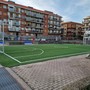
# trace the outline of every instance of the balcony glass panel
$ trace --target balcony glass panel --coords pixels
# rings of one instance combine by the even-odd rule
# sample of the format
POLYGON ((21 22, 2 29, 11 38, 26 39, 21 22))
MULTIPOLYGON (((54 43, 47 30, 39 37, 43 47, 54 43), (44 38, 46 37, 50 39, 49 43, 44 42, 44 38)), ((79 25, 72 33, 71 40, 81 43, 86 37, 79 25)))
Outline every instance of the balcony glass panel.
POLYGON ((15 11, 14 7, 9 7, 9 11, 12 12, 14 12, 15 11))
POLYGON ((16 26, 16 31, 19 31, 21 29, 17 27, 16 26))

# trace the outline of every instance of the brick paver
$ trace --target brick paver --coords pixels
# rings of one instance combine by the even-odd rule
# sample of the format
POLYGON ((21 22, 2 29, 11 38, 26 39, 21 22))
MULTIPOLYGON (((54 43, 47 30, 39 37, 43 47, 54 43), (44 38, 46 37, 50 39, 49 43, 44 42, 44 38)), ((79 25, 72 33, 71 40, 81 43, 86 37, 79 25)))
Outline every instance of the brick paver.
MULTIPOLYGON (((15 72, 29 85, 32 90, 64 90, 65 87, 69 85, 76 82, 84 79, 90 77, 90 59, 85 59, 86 55, 79 55, 81 56, 66 57, 68 58, 57 59, 44 62, 37 63, 25 65, 14 67, 11 69, 15 72)), ((71 89, 72 90, 80 90, 78 89, 71 89)), ((72 87, 75 88, 75 86, 72 87)), ((69 89, 67 89, 67 90, 71 90, 69 89)), ((88 82, 90 82, 89 80, 88 82)))

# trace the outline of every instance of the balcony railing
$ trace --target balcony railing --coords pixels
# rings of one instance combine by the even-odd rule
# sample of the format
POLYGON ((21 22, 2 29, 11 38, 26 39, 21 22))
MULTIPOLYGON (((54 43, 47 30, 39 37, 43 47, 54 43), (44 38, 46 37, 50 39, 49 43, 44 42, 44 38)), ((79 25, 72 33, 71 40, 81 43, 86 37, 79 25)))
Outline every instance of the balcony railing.
POLYGON ((14 28, 8 28, 9 31, 16 31, 16 29, 14 28))
POLYGON ((28 17, 26 17, 26 21, 32 21, 32 18, 28 17))
POLYGON ((15 23, 16 26, 20 26, 20 23, 15 23))
POLYGON ((61 31, 59 30, 49 30, 48 33, 51 34, 61 34, 61 31))
POLYGON ((21 29, 16 27, 16 31, 21 31, 19 30, 21 29))
POLYGON ((14 15, 13 17, 11 17, 13 16, 8 16, 9 19, 15 19, 14 15))
POLYGON ((15 16, 15 19, 20 19, 20 16, 15 16))
POLYGON ((27 15, 31 16, 30 12, 26 12, 26 16, 27 15))
POLYGON ((43 15, 36 15, 36 17, 41 18, 43 18, 43 15))
POLYGON ((43 33, 43 30, 39 30, 35 29, 37 30, 31 30, 31 33, 43 33))
POLYGON ((8 11, 11 12, 15 12, 15 11, 14 7, 12 7, 10 8, 9 6, 8 11))
POLYGON ((82 23, 89 23, 89 21, 85 21, 82 23))
POLYGON ((13 22, 13 26, 20 26, 20 22, 13 22))

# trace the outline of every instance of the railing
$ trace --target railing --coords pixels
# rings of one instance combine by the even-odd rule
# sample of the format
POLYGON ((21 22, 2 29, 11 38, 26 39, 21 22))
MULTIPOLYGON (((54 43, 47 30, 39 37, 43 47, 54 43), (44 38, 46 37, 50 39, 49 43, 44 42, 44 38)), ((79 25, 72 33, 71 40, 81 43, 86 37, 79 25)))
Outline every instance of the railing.
POLYGON ((11 12, 15 12, 15 10, 16 9, 12 8, 7 9, 11 12))

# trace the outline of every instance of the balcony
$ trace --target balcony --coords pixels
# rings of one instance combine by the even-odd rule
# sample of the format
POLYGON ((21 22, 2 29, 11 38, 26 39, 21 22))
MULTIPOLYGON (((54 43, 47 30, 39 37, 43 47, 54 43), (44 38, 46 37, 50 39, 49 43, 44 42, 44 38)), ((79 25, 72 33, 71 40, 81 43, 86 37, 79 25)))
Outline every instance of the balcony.
POLYGON ((12 28, 8 28, 9 31, 13 31, 18 32, 20 31, 20 28, 19 27, 16 27, 12 28))
POLYGON ((53 17, 49 17, 49 20, 53 20, 53 17))
POLYGON ((20 16, 16 15, 15 18, 16 19, 20 19, 20 16))
POLYGON ((15 19, 15 17, 13 16, 8 16, 9 19, 15 19))
POLYGON ((20 30, 20 29, 21 28, 17 27, 15 28, 18 33, 20 30))
POLYGON ((28 12, 27 11, 26 15, 30 16, 30 13, 28 12))
POLYGON ((40 26, 36 26, 36 28, 42 28, 40 26))
POLYGON ((31 32, 31 28, 29 26, 27 29, 26 27, 26 32, 31 32))
POLYGON ((14 27, 10 28, 12 27, 8 27, 8 30, 11 31, 16 31, 16 29, 14 27))
POLYGON ((22 19, 26 19, 26 16, 21 16, 22 19))
POLYGON ((16 22, 15 24, 16 26, 20 26, 20 23, 16 22))
POLYGON ((44 27, 42 26, 36 26, 36 28, 42 29, 44 27))
POLYGON ((32 18, 32 22, 36 22, 36 19, 34 18, 32 18))
POLYGON ((87 21, 82 22, 84 23, 89 23, 88 19, 87 21))
POLYGON ((49 21, 48 24, 53 25, 53 22, 49 21))
POLYGON ((26 17, 26 21, 31 21, 34 20, 30 17, 26 17))
POLYGON ((36 17, 39 18, 43 18, 45 16, 38 14, 36 14, 36 17))
POLYGON ((52 34, 61 34, 61 31, 59 30, 49 30, 49 32, 47 33, 52 34))
POLYGON ((38 23, 42 24, 43 22, 43 20, 41 19, 36 19, 36 23, 38 23))
POLYGON ((13 21, 13 26, 15 26, 19 27, 20 26, 20 22, 19 21, 15 21, 14 23, 13 21))
POLYGON ((14 7, 9 7, 8 10, 10 12, 15 12, 15 11, 14 7))
POLYGON ((21 9, 17 7, 16 8, 15 12, 18 13, 20 13, 21 9))
POLYGON ((26 11, 26 15, 31 16, 31 12, 30 11, 26 11))
POLYGON ((33 30, 31 30, 31 33, 36 33, 40 34, 43 33, 43 30, 37 29, 33 30))

